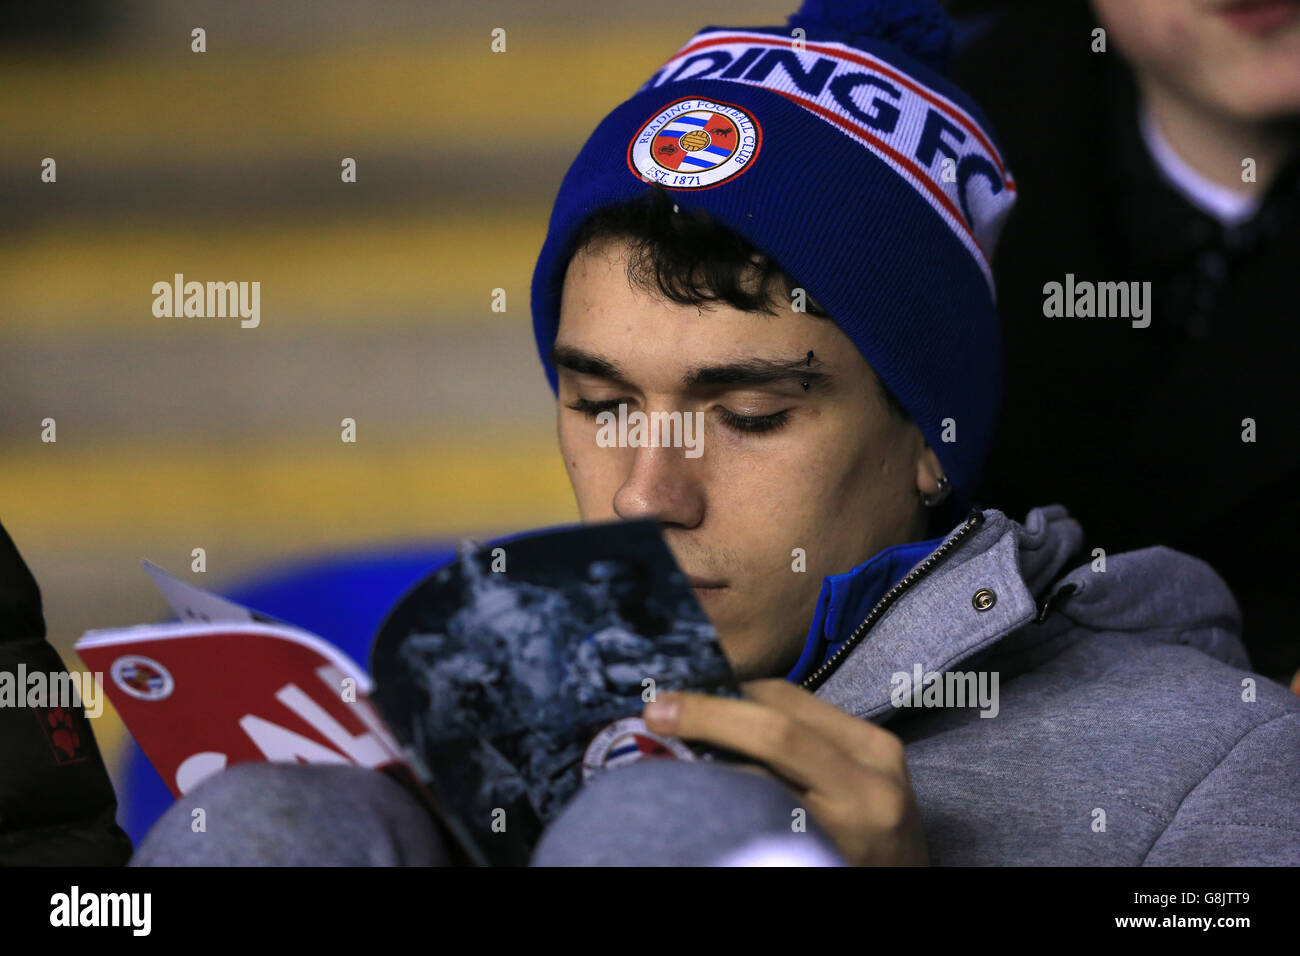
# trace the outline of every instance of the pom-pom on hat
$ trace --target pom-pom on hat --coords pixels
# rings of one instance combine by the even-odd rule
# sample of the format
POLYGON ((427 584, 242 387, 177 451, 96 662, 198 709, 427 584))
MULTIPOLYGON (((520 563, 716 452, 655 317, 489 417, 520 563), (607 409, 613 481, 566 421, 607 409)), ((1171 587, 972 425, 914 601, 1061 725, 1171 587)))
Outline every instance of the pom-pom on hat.
POLYGON ((587 217, 603 206, 634 199, 658 182, 683 209, 703 209, 771 257, 826 309, 921 429, 953 485, 950 513, 968 506, 993 437, 1001 399, 1002 354, 990 265, 998 234, 1014 202, 1015 186, 979 108, 943 74, 952 44, 950 22, 935 0, 807 0, 785 27, 705 27, 596 127, 562 181, 532 283, 533 328, 549 382, 555 390, 558 375, 548 359, 559 325, 561 291, 575 233, 587 217))

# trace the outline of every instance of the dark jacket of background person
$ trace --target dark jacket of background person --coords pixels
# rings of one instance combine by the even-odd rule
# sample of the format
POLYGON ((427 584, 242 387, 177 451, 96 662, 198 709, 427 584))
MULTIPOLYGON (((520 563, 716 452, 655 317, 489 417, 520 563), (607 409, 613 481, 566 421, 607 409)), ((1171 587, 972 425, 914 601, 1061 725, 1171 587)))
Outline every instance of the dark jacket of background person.
POLYGON ((1251 220, 1231 231, 1194 207, 1162 179, 1141 140, 1136 82, 1112 42, 1109 53, 1091 53, 1093 18, 1085 2, 1018 6, 966 44, 953 72, 991 118, 1018 182, 1020 205, 1005 229, 995 268, 1007 350, 1006 389, 1001 428, 985 473, 980 501, 1019 517, 1045 497, 1065 503, 1106 554, 1159 543, 1205 558, 1226 579, 1243 608, 1245 645, 1258 672, 1287 681, 1300 665, 1300 642, 1291 605, 1300 536, 1300 436, 1296 362, 1300 345, 1300 155, 1293 154, 1251 220), (1124 318, 1045 318, 1044 284, 1065 281, 1069 272, 1079 281, 1152 282, 1153 309, 1149 328, 1135 328, 1124 318), (1241 441, 1245 418, 1256 420, 1257 442, 1241 441))
MULTIPOLYGON (((12 706, 0 708, 0 866, 43 865, 124 865, 132 852, 131 842, 115 822, 116 798, 89 723, 80 708, 12 706)), ((45 626, 38 586, 5 530, 0 526, 0 671, 17 675, 21 664, 27 674, 39 671, 48 677, 66 670, 58 654, 45 639, 45 626)))

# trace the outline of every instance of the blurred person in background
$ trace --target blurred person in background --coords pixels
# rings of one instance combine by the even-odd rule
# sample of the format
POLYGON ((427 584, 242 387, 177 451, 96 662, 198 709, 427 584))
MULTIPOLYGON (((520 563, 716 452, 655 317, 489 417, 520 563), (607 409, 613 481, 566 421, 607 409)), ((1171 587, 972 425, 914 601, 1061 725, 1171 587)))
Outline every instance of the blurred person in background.
POLYGON ((80 706, 60 706, 52 694, 35 704, 27 700, 31 675, 44 675, 51 687, 67 670, 54 648, 47 641, 40 589, 5 528, 0 525, 0 866, 121 866, 133 852, 130 839, 114 820, 118 801, 89 721, 80 706))
POLYGON ((1300 426, 1294 367, 1300 344, 1300 2, 1290 0, 1073 0, 1052 3, 954 4, 980 28, 959 54, 953 73, 989 114, 1019 181, 1021 201, 1005 229, 995 269, 1008 359, 1001 425, 980 490, 981 500, 1017 516, 1035 504, 1043 488, 1070 507, 1089 534, 1088 545, 1111 553, 1158 542, 1205 558, 1228 581, 1244 612, 1244 640, 1256 670, 1283 681, 1300 680, 1300 642, 1289 603, 1300 524, 1300 426), (1137 327, 1125 318, 1045 316, 1047 284, 1077 282, 1151 283, 1149 327, 1137 327))

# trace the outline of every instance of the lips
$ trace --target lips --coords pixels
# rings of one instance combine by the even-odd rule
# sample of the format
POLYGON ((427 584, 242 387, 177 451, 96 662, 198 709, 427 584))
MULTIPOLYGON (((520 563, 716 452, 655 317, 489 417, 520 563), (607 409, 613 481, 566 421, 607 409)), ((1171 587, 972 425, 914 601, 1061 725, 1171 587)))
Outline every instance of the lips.
POLYGON ((688 577, 689 586, 695 589, 706 590, 717 590, 727 587, 726 582, 708 580, 691 577, 688 577))
POLYGON ((1238 0, 1218 8, 1218 14, 1232 27, 1243 32, 1258 36, 1266 35, 1284 28, 1295 22, 1300 15, 1300 0, 1238 0))

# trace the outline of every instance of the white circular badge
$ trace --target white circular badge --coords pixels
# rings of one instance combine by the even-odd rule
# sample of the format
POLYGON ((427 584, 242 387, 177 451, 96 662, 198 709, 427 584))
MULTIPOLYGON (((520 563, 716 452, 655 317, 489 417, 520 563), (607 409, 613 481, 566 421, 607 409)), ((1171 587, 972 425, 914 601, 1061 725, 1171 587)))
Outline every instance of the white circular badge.
POLYGON ((628 164, 633 173, 648 182, 657 182, 670 189, 700 189, 719 185, 748 169, 761 149, 761 127, 749 113, 734 105, 690 96, 671 103, 643 124, 629 145, 628 164))
POLYGON ((640 718, 631 717, 618 720, 602 729, 591 741, 583 757, 583 782, 595 774, 613 767, 626 765, 647 757, 675 759, 695 762, 696 756, 685 743, 678 739, 662 736, 649 731, 640 718))
POLYGON ((126 693, 139 699, 156 701, 164 699, 172 693, 175 685, 172 676, 162 664, 150 658, 139 655, 126 655, 116 659, 111 665, 110 672, 113 681, 126 693))

